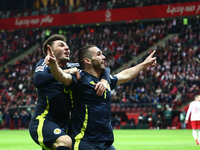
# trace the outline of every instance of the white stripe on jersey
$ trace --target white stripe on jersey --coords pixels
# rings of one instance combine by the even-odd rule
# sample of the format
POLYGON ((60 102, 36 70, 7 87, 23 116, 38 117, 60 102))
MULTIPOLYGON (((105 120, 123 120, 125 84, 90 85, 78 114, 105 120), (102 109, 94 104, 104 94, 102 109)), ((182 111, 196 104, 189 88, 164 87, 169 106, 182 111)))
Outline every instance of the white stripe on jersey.
POLYGON ((49 66, 44 63, 46 62, 43 62, 42 65, 43 66, 47 68, 49 66))
POLYGON ((110 78, 113 79, 112 75, 110 75, 110 78))

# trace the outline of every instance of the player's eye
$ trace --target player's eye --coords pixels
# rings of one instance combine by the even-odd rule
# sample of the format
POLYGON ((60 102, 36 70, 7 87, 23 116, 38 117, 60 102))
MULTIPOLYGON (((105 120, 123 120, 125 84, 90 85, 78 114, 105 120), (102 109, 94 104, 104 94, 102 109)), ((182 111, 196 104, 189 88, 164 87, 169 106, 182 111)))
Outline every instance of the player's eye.
POLYGON ((61 47, 62 47, 65 45, 63 44, 58 45, 61 47))

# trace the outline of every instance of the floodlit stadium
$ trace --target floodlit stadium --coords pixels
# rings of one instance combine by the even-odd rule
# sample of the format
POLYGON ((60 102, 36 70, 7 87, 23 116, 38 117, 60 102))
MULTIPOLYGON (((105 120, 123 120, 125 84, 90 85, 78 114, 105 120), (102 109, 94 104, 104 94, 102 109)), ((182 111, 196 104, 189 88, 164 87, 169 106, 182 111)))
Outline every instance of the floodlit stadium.
MULTIPOLYGON (((60 90, 51 85, 58 82, 53 78, 46 83, 38 82, 34 81, 36 72, 43 72, 47 67, 47 72, 51 73, 50 68, 44 63, 38 66, 38 62, 45 57, 45 55, 43 45, 47 39, 54 35, 60 34, 66 37, 67 49, 71 52, 63 54, 70 59, 64 69, 68 68, 79 67, 78 61, 78 50, 87 45, 95 45, 107 59, 103 60, 105 67, 110 69, 111 76, 106 86, 102 96, 105 100, 110 92, 109 102, 109 107, 101 106, 102 112, 91 121, 108 115, 109 126, 113 129, 114 137, 114 141, 113 146, 119 150, 129 150, 136 149, 144 150, 171 149, 192 150, 198 149, 200 141, 200 130, 194 128, 195 117, 186 112, 196 113, 197 120, 200 120, 198 103, 193 106, 189 107, 192 101, 200 101, 197 96, 200 94, 200 80, 199 76, 200 72, 200 21, 199 17, 200 13, 200 2, 196 0, 141 0, 137 1, 129 0, 36 0, 26 0, 22 1, 10 0, 6 1, 0 1, 0 142, 0 150, 38 150, 42 148, 34 142, 29 133, 29 126, 32 119, 39 109, 35 109, 40 103, 38 100, 38 88, 43 87, 52 88, 52 93, 60 90), (116 83, 121 79, 112 78, 119 74, 124 70, 142 64, 146 59, 155 49, 156 60, 152 64, 156 63, 156 66, 150 66, 141 70, 129 81, 110 89, 111 84, 116 83), (108 114, 103 115, 105 108, 108 114), (188 121, 186 125, 185 120, 188 121)), ((45 108, 39 116, 59 122, 59 118, 64 118, 50 113, 53 105, 59 114, 68 114, 73 122, 73 111, 69 112, 59 105, 59 98, 55 98, 58 102, 51 103, 47 100, 45 108)), ((81 130, 83 134, 79 135, 80 140, 84 138, 85 134, 88 132, 86 124, 90 122, 90 116, 87 119, 87 109, 81 130)), ((38 134, 39 143, 45 149, 49 149, 43 142, 43 134, 38 134)), ((76 106, 71 95, 69 97, 70 109, 76 106)), ((42 127, 45 123, 38 123, 38 133, 43 130, 42 127)), ((64 93, 71 93, 60 83, 63 88, 64 93)), ((60 134, 61 131, 56 128, 54 134, 60 134)), ((93 87, 97 84, 92 81, 88 83, 93 87)), ((47 98, 52 96, 42 92, 47 98)), ((74 112, 81 111, 81 109, 74 109, 74 112)), ((96 103, 95 107, 103 103, 96 103)), ((105 75, 102 72, 101 77, 105 75)), ((89 111, 92 108, 88 106, 89 111)))

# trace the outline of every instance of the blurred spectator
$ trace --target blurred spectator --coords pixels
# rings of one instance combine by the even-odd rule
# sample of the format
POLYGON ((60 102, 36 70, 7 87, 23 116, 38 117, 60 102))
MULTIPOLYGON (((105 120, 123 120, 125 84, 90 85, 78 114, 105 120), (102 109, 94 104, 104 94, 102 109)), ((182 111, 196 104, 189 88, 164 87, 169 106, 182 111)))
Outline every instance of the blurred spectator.
POLYGON ((135 125, 135 120, 136 119, 132 118, 127 120, 127 124, 131 125, 135 125))
POLYGON ((157 127, 157 123, 158 119, 157 118, 157 114, 155 110, 153 110, 152 113, 152 117, 153 129, 156 129, 157 127))
POLYGON ((120 125, 120 122, 121 120, 118 115, 115 115, 112 121, 112 125, 114 129, 119 129, 120 125))
POLYGON ((22 110, 20 115, 21 119, 21 128, 24 129, 28 129, 29 123, 29 114, 26 112, 28 111, 22 110))
POLYGON ((149 124, 149 128, 152 128, 152 112, 150 110, 144 118, 144 122, 145 124, 149 124))
POLYGON ((159 84, 157 90, 156 88, 156 92, 159 96, 162 91, 161 86, 159 84))
POLYGON ((47 7, 49 11, 51 11, 53 7, 52 6, 51 0, 48 0, 47 2, 47 6, 45 7, 47 7))
MULTIPOLYGON (((53 6, 56 7, 61 6, 65 7, 69 6, 69 4, 76 6, 79 6, 86 7, 85 9, 86 11, 93 10, 93 5, 94 6, 98 6, 97 9, 98 10, 106 9, 107 7, 105 6, 110 6, 109 10, 110 9, 121 8, 134 7, 141 6, 139 7, 145 6, 158 5, 162 5, 174 3, 191 2, 191 0, 183 0, 178 1, 166 0, 134 0, 136 1, 130 0, 100 0, 78 0, 80 1, 74 0, 75 1, 69 0, 53 0, 53 6), (89 10, 88 7, 92 7, 89 10)), ((38 10, 44 7, 44 2, 46 6, 47 5, 52 6, 52 4, 50 0, 30 0, 26 2, 26 4, 25 6, 23 1, 18 1, 20 2, 16 3, 16 0, 10 0, 9 3, 14 5, 11 5, 13 6, 7 5, 4 1, 0 1, 0 11, 13 10, 18 10, 19 12, 23 12, 27 10, 25 9, 31 9, 31 11, 38 10)), ((176 22, 172 21, 172 23, 176 28, 174 29, 177 29, 178 24, 179 25, 177 20, 176 22)), ((75 12, 77 8, 74 8, 74 10, 75 12)), ((172 30, 175 31, 177 31, 176 30, 172 30)))
POLYGON ((156 109, 159 102, 159 98, 155 93, 152 100, 153 106, 153 108, 156 109))
POLYGON ((178 90, 175 98, 175 100, 182 100, 182 92, 181 94, 178 90))
POLYGON ((157 118, 157 129, 161 129, 163 127, 163 123, 161 115, 159 114, 157 118))
POLYGON ((34 117, 35 110, 36 109, 32 108, 30 114, 32 119, 33 115, 34 117))
POLYGON ((169 107, 167 107, 167 108, 164 112, 165 124, 165 128, 167 128, 169 126, 171 130, 171 125, 172 113, 169 109, 169 107))
POLYGON ((19 128, 19 116, 17 112, 15 112, 15 114, 13 116, 14 128, 17 129, 19 128))
POLYGON ((143 112, 142 114, 141 112, 138 118, 138 124, 144 124, 145 121, 144 120, 143 112))
POLYGON ((5 116, 5 127, 6 129, 10 129, 10 118, 11 120, 10 115, 9 111, 6 111, 5 116))
POLYGON ((186 113, 184 109, 182 109, 180 113, 180 117, 181 127, 182 129, 186 129, 186 122, 185 124, 186 113))
POLYGON ((0 110, 0 128, 1 130, 4 126, 4 121, 3 117, 4 117, 2 112, 0 110))

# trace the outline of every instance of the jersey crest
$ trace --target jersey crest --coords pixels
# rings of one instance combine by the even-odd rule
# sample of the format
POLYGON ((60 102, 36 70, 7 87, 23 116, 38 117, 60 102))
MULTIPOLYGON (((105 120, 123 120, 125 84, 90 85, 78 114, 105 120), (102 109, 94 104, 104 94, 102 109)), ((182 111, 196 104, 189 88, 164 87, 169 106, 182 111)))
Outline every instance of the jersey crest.
POLYGON ((40 71, 44 71, 44 66, 38 66, 35 71, 36 72, 40 71))
POLYGON ((61 130, 59 128, 55 128, 57 129, 54 129, 54 134, 56 134, 56 135, 61 133, 61 130))

